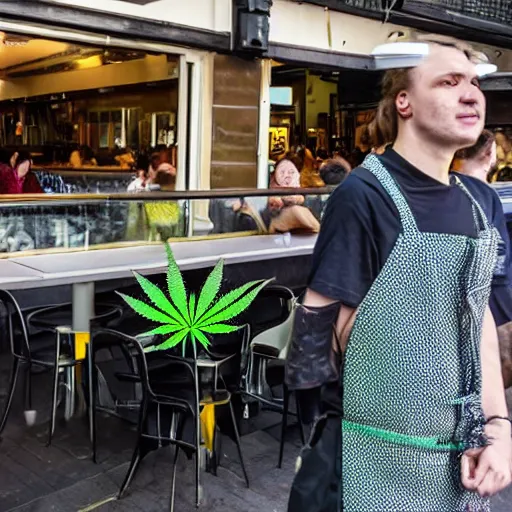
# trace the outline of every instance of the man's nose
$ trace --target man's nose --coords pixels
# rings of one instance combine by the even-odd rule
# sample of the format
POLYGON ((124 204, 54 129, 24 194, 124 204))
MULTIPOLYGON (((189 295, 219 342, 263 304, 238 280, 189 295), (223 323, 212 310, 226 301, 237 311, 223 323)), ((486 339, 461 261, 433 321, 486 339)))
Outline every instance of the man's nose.
POLYGON ((461 92, 460 101, 465 104, 472 105, 479 104, 482 100, 482 94, 480 90, 472 84, 467 84, 461 92))

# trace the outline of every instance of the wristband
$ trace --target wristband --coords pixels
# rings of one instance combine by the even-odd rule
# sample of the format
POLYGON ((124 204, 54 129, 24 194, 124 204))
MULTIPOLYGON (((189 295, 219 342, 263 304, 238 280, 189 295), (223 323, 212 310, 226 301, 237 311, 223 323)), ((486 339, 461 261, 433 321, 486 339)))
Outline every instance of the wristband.
POLYGON ((512 421, 510 418, 502 416, 497 415, 493 415, 486 420, 486 423, 489 423, 494 420, 500 420, 509 422, 511 425, 512 427, 512 421))

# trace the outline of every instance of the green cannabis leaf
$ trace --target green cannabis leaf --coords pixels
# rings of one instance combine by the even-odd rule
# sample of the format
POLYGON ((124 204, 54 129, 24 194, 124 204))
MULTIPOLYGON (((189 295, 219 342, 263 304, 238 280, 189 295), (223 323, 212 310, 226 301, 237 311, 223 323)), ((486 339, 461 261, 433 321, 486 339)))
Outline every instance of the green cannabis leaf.
POLYGON ((224 334, 236 331, 240 326, 229 325, 226 322, 235 318, 248 308, 258 294, 271 280, 262 280, 252 281, 232 290, 223 296, 218 297, 223 275, 223 260, 219 261, 206 280, 198 297, 193 293, 187 294, 182 276, 169 244, 165 243, 168 260, 167 283, 169 297, 157 286, 141 275, 133 272, 143 291, 153 305, 117 292, 130 307, 138 314, 161 325, 140 336, 163 335, 172 335, 158 346, 148 347, 147 351, 164 350, 174 347, 189 340, 193 343, 198 342, 207 349, 210 343, 206 334, 224 334))

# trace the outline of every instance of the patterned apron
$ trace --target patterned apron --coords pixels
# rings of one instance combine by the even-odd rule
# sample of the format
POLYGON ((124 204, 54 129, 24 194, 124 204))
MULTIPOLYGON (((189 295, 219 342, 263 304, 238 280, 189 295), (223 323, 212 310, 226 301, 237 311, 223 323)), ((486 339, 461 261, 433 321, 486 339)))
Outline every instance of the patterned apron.
POLYGON ((396 205, 401 219, 402 231, 387 261, 358 309, 345 354, 343 382, 342 467, 342 511, 349 512, 479 512, 489 510, 489 501, 462 488, 460 476, 460 456, 464 449, 486 445, 481 397, 480 341, 484 312, 488 301, 497 251, 497 231, 490 227, 483 211, 461 182, 456 182, 471 199, 478 237, 420 232, 408 204, 391 175, 375 156, 370 155, 362 165, 376 176, 396 205))

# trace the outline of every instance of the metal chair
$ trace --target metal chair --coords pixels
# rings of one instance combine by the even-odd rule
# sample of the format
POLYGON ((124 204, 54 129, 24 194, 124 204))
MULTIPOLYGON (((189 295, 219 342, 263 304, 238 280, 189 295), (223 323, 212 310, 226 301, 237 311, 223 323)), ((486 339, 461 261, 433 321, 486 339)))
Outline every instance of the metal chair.
MULTIPOLYGON (((296 299, 292 291, 282 286, 269 286, 260 292, 260 301, 271 303, 273 308, 280 308, 270 321, 254 322, 251 326, 251 331, 256 333, 251 340, 244 357, 243 364, 242 387, 245 396, 256 400, 271 407, 275 407, 276 402, 265 383, 265 370, 268 361, 279 358, 285 359, 294 319, 294 306, 296 299)), ((256 306, 251 311, 256 316, 256 306)))
MULTIPOLYGON (((129 468, 118 494, 118 499, 122 498, 129 486, 144 456, 151 451, 165 445, 173 445, 175 449, 171 491, 171 511, 175 510, 174 505, 177 461, 180 450, 184 451, 190 459, 195 454, 196 490, 195 503, 198 508, 201 498, 200 471, 201 435, 200 408, 209 405, 229 405, 237 447, 247 487, 249 483, 242 455, 239 435, 231 402, 231 394, 226 390, 216 388, 211 396, 201 397, 201 390, 198 360, 195 345, 191 344, 193 353, 191 358, 176 357, 168 352, 151 353, 151 357, 161 356, 165 365, 165 379, 153 379, 148 366, 148 360, 143 348, 138 340, 130 336, 108 329, 99 329, 92 334, 92 355, 96 354, 96 345, 105 348, 115 345, 121 345, 125 360, 125 371, 117 372, 117 377, 127 382, 141 384, 142 396, 139 412, 137 440, 129 468), (191 420, 193 427, 191 432, 185 428, 191 420), (186 435, 191 435, 191 439, 185 439, 186 435)), ((96 390, 95 367, 94 360, 90 370, 94 373, 89 377, 92 383, 90 396, 92 411, 92 420, 95 424, 95 402, 96 390)), ((95 450, 96 444, 95 434, 97 430, 93 427, 94 439, 93 444, 95 450)))
MULTIPOLYGON (((31 328, 54 333, 56 337, 56 357, 58 361, 59 370, 54 377, 52 399, 52 406, 49 435, 47 445, 51 444, 55 427, 58 398, 59 380, 62 380, 61 385, 64 389, 64 402, 65 406, 64 417, 67 422, 75 412, 75 395, 78 391, 79 402, 78 413, 83 414, 86 410, 86 403, 82 388, 76 383, 81 381, 82 360, 76 360, 74 353, 74 344, 71 340, 72 333, 71 328, 72 306, 70 302, 41 308, 33 311, 27 317, 27 324, 31 328), (61 340, 67 336, 69 340, 69 345, 71 353, 61 354, 61 340)), ((95 306, 96 314, 90 321, 91 328, 98 326, 104 327, 121 318, 123 313, 122 307, 117 304, 104 303, 98 302, 95 306)))
MULTIPOLYGON (((71 329, 72 317, 72 306, 70 302, 64 304, 54 305, 40 308, 30 312, 27 316, 26 321, 28 326, 40 330, 50 332, 54 332, 58 326, 69 326, 71 329)), ((104 327, 121 318, 123 311, 122 305, 116 304, 97 302, 95 306, 96 315, 91 320, 91 328, 98 327, 104 327)))
POLYGON ((36 412, 32 408, 32 369, 37 367, 53 371, 53 387, 50 426, 48 444, 50 444, 55 425, 55 413, 57 405, 57 399, 60 376, 73 370, 77 363, 74 359, 72 342, 66 345, 66 356, 61 358, 62 338, 67 333, 61 330, 57 331, 57 340, 56 349, 53 354, 44 349, 38 350, 30 344, 27 326, 19 304, 11 293, 5 290, 0 290, 0 301, 4 303, 8 314, 8 328, 11 354, 13 359, 13 363, 6 402, 0 423, 0 434, 3 432, 10 412, 20 370, 23 365, 25 371, 24 380, 25 417, 28 424, 32 425, 36 419, 36 412))
MULTIPOLYGON (((282 412, 283 416, 280 443, 278 467, 281 468, 284 448, 284 440, 288 418, 290 393, 284 382, 284 362, 286 358, 293 327, 296 298, 292 291, 282 286, 274 286, 266 288, 266 298, 280 299, 283 308, 279 323, 259 332, 250 342, 247 360, 247 365, 243 380, 245 396, 257 400, 270 409, 282 412), (271 389, 278 386, 282 387, 283 395, 282 399, 276 398, 271 389)), ((300 411, 299 403, 296 399, 297 418, 302 443, 305 444, 305 439, 300 411)), ((248 416, 248 404, 246 404, 245 416, 248 416)))

